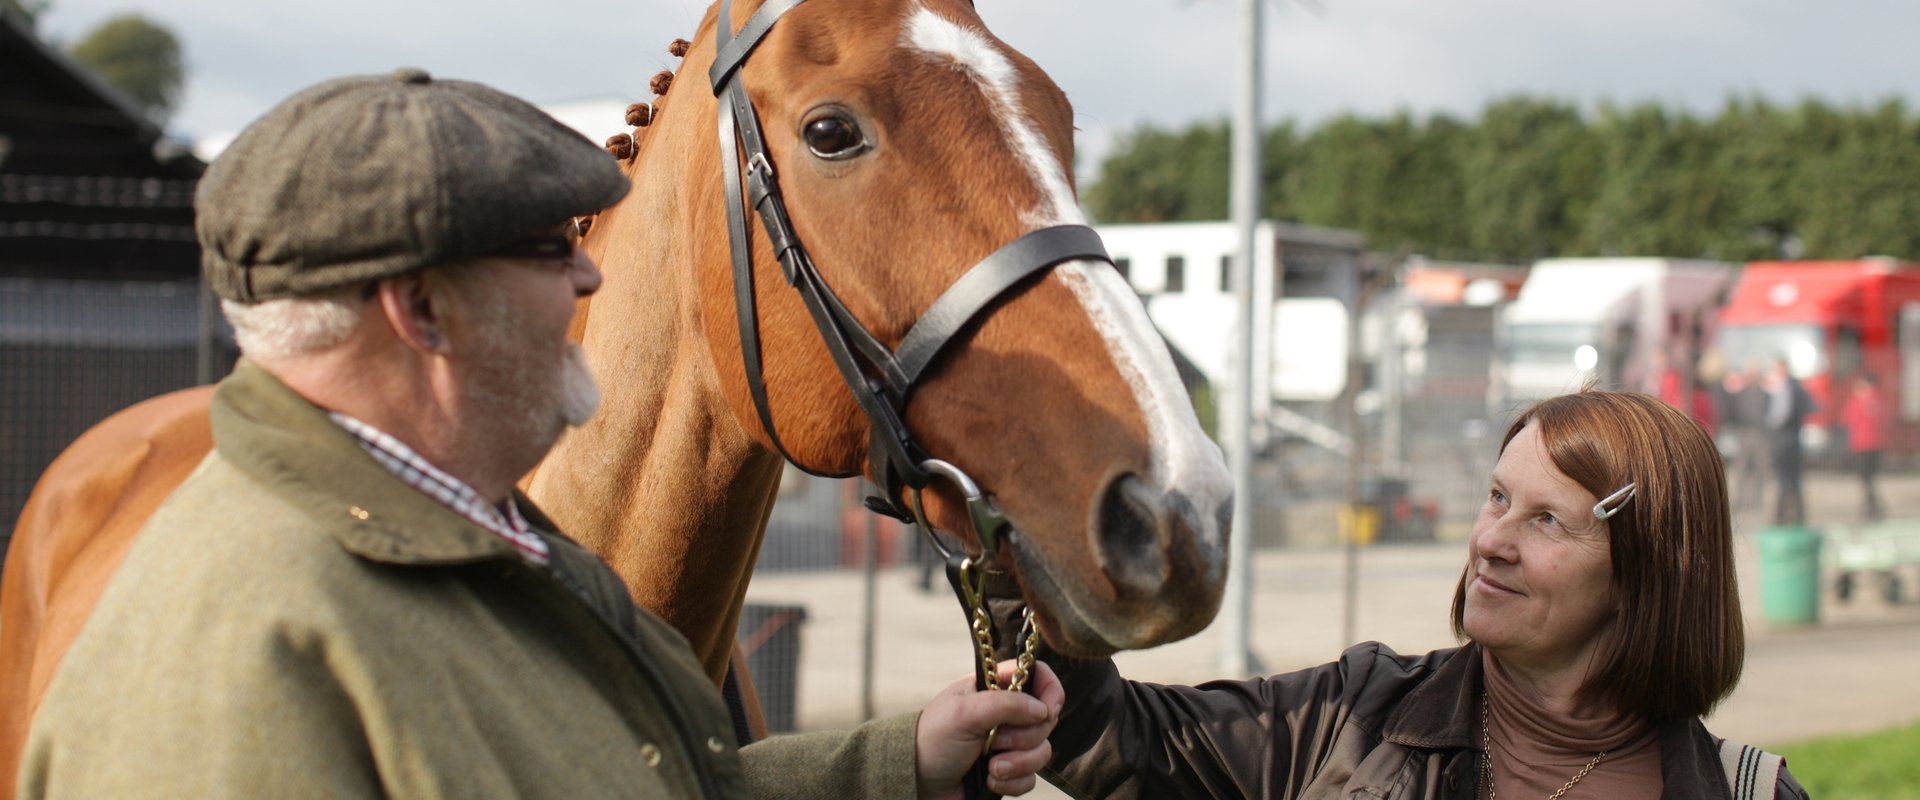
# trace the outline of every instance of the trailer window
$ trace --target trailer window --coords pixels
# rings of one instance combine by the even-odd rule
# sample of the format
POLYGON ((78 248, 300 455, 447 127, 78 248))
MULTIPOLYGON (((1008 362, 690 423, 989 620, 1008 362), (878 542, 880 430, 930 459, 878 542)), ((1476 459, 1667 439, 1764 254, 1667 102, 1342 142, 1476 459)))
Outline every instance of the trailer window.
POLYGON ((1920 420, 1920 304, 1910 303, 1902 306, 1899 315, 1899 326, 1898 341, 1900 362, 1899 391, 1900 418, 1909 421, 1920 420))
POLYGON ((1809 324, 1779 324, 1775 325, 1726 325, 1719 332, 1718 344, 1722 356, 1730 368, 1764 367, 1779 359, 1786 359, 1796 377, 1804 378, 1827 370, 1828 362, 1823 332, 1819 327, 1809 324))
POLYGON ((1849 326, 1840 326, 1835 332, 1832 374, 1837 377, 1851 377, 1859 374, 1863 366, 1861 335, 1857 329, 1849 326))
POLYGON ((1574 366, 1576 352, 1583 346, 1598 347, 1601 343, 1597 330, 1592 325, 1570 324, 1536 324, 1522 323, 1509 326, 1507 333, 1510 360, 1515 363, 1550 365, 1563 367, 1574 366))

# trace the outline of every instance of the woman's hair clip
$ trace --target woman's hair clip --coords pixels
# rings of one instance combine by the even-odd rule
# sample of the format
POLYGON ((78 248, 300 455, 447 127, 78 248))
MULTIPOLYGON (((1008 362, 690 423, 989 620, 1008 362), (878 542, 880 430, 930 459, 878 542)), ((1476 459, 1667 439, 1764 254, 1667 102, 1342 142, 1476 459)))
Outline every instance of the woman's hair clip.
POLYGON ((1636 483, 1630 482, 1610 495, 1596 503, 1592 508, 1593 515, 1598 519, 1604 521, 1619 513, 1633 496, 1636 488, 1636 483))

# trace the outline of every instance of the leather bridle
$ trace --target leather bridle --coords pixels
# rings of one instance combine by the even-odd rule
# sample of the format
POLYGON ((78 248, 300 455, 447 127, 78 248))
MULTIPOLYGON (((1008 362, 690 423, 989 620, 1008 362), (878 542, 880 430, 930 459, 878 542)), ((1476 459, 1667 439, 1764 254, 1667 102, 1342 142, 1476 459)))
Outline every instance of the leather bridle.
POLYGON ((921 465, 929 457, 913 441, 903 422, 905 406, 920 377, 954 336, 990 304, 1032 274, 1069 260, 1110 260, 1097 234, 1085 225, 1064 225, 1038 229, 1013 240, 974 266, 942 294, 906 334, 897 350, 890 350, 855 318, 822 279, 793 228, 757 115, 746 90, 739 68, 779 17, 805 0, 770 0, 753 14, 736 37, 727 33, 730 0, 722 0, 716 38, 717 54, 708 74, 720 103, 718 118, 727 193, 727 208, 737 315, 749 387, 760 422, 779 453, 805 471, 821 475, 795 460, 776 433, 766 394, 757 329, 751 251, 745 219, 745 204, 756 209, 788 283, 799 291, 838 368, 872 426, 869 460, 888 498, 897 497, 899 487, 925 488, 931 476, 921 465), (740 196, 742 162, 746 165, 746 204, 740 196))
MULTIPOLYGON (((794 230, 759 120, 740 73, 745 61, 781 16, 805 0, 769 0, 752 14, 737 34, 730 32, 730 0, 721 0, 715 33, 716 54, 708 75, 719 103, 718 116, 737 319, 748 386, 762 427, 782 457, 809 473, 831 477, 800 464, 785 447, 775 429, 763 376, 746 206, 755 208, 787 282, 800 294, 838 370, 870 423, 869 467, 883 493, 867 502, 871 509, 920 524, 921 530, 949 560, 949 576, 969 613, 982 658, 976 660, 977 684, 995 689, 992 626, 984 605, 984 570, 996 557, 1001 538, 1011 535, 1010 526, 967 475, 947 462, 933 459, 914 442, 904 423, 905 409, 919 379, 959 331, 1026 278, 1061 263, 1074 260, 1111 261, 1098 235, 1087 225, 1063 225, 1034 230, 1002 246, 957 279, 910 328, 896 350, 873 337, 824 282, 794 230), (949 482, 962 494, 983 553, 976 558, 954 553, 935 537, 922 509, 920 494, 937 478, 949 482), (894 500, 909 489, 912 516, 894 500), (745 165, 745 198, 742 194, 741 164, 745 165)), ((1022 669, 1031 663, 1031 643, 1037 641, 1029 617, 1023 637, 1029 642, 1022 669)))

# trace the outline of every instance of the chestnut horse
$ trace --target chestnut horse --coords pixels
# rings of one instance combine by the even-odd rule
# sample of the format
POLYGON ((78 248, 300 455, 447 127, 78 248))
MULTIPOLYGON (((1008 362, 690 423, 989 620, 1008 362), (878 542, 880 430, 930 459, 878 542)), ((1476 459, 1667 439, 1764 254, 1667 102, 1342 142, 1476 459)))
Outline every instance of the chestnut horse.
MULTIPOLYGON (((574 328, 604 389, 600 414, 561 441, 528 483, 529 493, 564 529, 612 563, 641 603, 681 629, 719 683, 781 471, 780 448, 808 471, 842 476, 887 469, 868 464, 869 425, 765 237, 753 236, 750 263, 769 432, 749 384, 734 290, 722 163, 712 86, 662 75, 646 128, 625 154, 635 190, 593 221, 586 244, 606 278, 574 328)), ((1064 653, 1091 655, 1170 642, 1204 628, 1219 607, 1231 488, 1218 448, 1203 435, 1163 344, 1124 279, 1104 261, 1071 260, 1034 273, 975 314, 928 365, 900 417, 918 447, 968 472, 1017 531, 1000 553, 1028 599, 1042 635, 1064 653)), ((812 0, 787 12, 739 69, 765 127, 768 169, 777 169, 794 232, 850 315, 891 349, 972 265, 1033 230, 1085 222, 1071 187, 1071 108, 1040 68, 989 34, 968 0, 812 0)), ((966 539, 972 529, 958 494, 937 483, 926 497, 930 520, 966 539)), ((685 52, 682 74, 703 75, 715 59, 716 7, 685 52)), ((61 535, 22 528, 15 549, 41 547, 61 535)), ((733 8, 728 30, 737 30, 762 4, 749 0, 733 8)), ((29 588, 86 592, 55 578, 29 588)), ((0 741, 0 758, 13 759, 20 742, 0 741)), ((16 593, 10 560, 6 603, 16 593)))

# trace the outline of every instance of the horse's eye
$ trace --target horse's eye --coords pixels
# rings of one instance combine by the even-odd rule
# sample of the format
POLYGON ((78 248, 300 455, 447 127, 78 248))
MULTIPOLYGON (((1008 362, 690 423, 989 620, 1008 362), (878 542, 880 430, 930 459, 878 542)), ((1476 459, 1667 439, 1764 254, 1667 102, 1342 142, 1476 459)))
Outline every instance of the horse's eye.
POLYGON ((850 158, 864 151, 866 144, 859 128, 852 120, 836 115, 829 115, 808 122, 804 129, 804 136, 811 152, 820 158, 832 160, 850 158))

